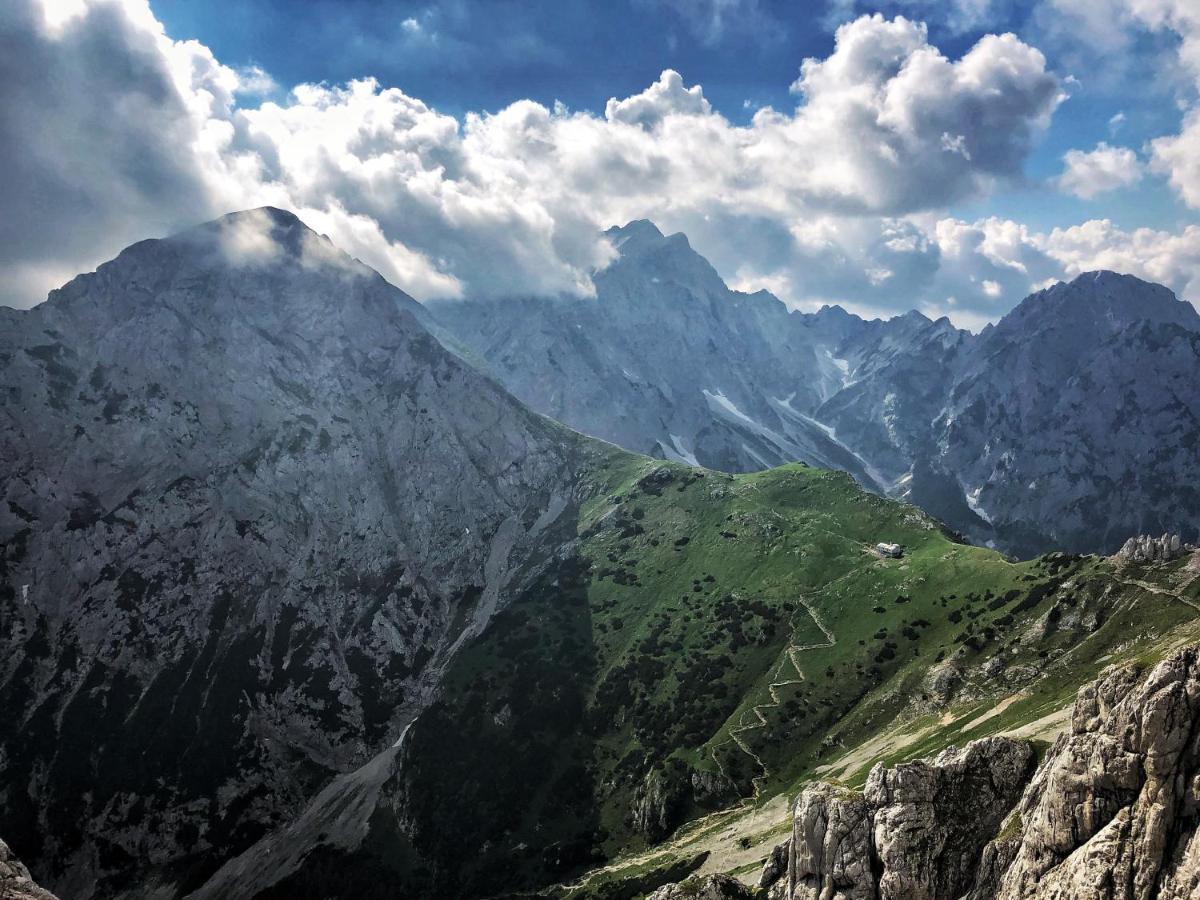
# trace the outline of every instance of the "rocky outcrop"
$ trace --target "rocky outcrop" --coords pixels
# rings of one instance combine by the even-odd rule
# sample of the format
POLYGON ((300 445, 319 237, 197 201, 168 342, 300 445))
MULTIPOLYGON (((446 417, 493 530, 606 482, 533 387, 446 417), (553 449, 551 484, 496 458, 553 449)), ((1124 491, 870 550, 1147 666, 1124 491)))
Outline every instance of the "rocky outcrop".
POLYGON ((788 874, 789 895, 796 900, 815 900, 819 898, 836 897, 846 900, 871 900, 876 896, 871 855, 871 811, 861 795, 827 784, 816 784, 806 789, 798 799, 795 809, 788 874))
POLYGON ((55 896, 35 883, 26 867, 12 852, 4 841, 0 839, 0 900, 56 900, 55 896))
MULTIPOLYGON (((872 770, 863 794, 824 783, 809 785, 796 802, 788 860, 787 889, 772 894, 795 900, 957 900, 974 888, 982 852, 1016 802, 1033 771, 1034 753, 1029 743, 1002 738, 985 738, 961 748, 949 748, 933 760, 904 763, 890 769, 878 765, 872 770)), ((761 884, 770 888, 777 877, 775 868, 765 870, 761 884)))
POLYGON ((737 787, 723 774, 692 769, 676 759, 648 770, 634 793, 629 813, 629 821, 634 829, 651 841, 659 841, 674 831, 684 820, 688 808, 713 809, 738 799, 737 787))
POLYGON ((1132 667, 1113 669, 1077 694, 1070 731, 1060 736, 1031 778, 1034 751, 1027 743, 992 737, 945 751, 935 759, 873 769, 862 796, 824 783, 807 787, 796 804, 792 837, 788 859, 787 884, 769 859, 761 883, 786 900, 1179 900, 1200 896, 1200 647, 1177 652, 1146 674, 1132 667))
POLYGON ((669 834, 677 824, 678 812, 683 800, 679 784, 660 768, 650 769, 635 793, 630 814, 631 823, 635 830, 652 841, 660 840, 669 834))
POLYGON ((1200 648, 1191 648, 1166 659, 1145 676, 1130 668, 1115 670, 1079 692, 1070 731, 1059 737, 1027 789, 1019 807, 1022 826, 1014 859, 1002 878, 997 896, 1003 900, 1135 900, 1195 898, 1200 887, 1200 648))
POLYGON ((1115 555, 1118 560, 1130 562, 1150 562, 1167 561, 1182 556, 1187 548, 1182 541, 1179 534, 1164 534, 1157 538, 1146 535, 1140 535, 1129 538, 1115 555))
POLYGON ((881 900, 954 900, 972 888, 980 854, 1014 805, 1034 768, 1034 751, 1027 742, 993 737, 971 742, 964 749, 948 748, 932 761, 905 762, 890 770, 878 764, 869 776, 864 795, 873 820, 874 850, 884 870, 877 883, 881 900))
POLYGON ((758 883, 760 887, 770 887, 774 885, 787 875, 791 853, 791 839, 773 848, 763 866, 758 883))
POLYGON ((648 896, 646 900, 753 900, 755 894, 738 880, 727 875, 714 874, 705 876, 694 877, 683 882, 664 886, 656 890, 648 896))

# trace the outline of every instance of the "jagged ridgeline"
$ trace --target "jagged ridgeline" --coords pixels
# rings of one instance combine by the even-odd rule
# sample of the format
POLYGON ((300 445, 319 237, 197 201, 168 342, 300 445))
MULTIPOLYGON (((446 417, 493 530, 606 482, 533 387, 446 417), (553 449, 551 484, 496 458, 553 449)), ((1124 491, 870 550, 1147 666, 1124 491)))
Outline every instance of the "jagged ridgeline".
POLYGON ((787 817, 770 813, 811 776, 860 785, 871 765, 1016 727, 1051 728, 1077 688, 1111 658, 1153 654, 1192 630, 1198 608, 1191 549, 1114 560, 1053 554, 1020 564, 961 542, 918 509, 863 491, 848 474, 795 465, 735 476, 628 453, 539 417, 434 339, 417 304, 286 213, 262 209, 131 248, 28 313, 0 309, 0 710, 0 835, 39 883, 66 898, 479 897, 512 893, 635 898, 702 865, 723 872, 758 866, 787 817), (688 843, 712 824, 759 818, 737 860, 688 843))

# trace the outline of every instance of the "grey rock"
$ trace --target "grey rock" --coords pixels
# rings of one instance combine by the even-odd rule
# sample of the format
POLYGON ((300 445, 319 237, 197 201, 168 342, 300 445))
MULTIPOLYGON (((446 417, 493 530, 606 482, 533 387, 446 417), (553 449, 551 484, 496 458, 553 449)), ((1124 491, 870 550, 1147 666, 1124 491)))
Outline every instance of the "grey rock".
POLYGON ((849 471, 864 487, 912 502, 972 540, 1026 556, 1055 549, 1110 553, 1138 531, 1200 528, 1200 487, 1193 478, 1200 419, 1200 313, 1163 287, 1111 272, 1090 272, 1032 295, 997 323, 976 336, 913 312, 885 321, 864 321, 832 306, 811 314, 790 311, 771 294, 731 292, 683 235, 664 236, 647 221, 609 231, 620 257, 595 277, 596 297, 460 301, 432 305, 431 313, 468 353, 534 408, 578 429, 638 451, 731 471, 751 471, 795 460, 849 471))
POLYGON ((861 795, 827 784, 819 783, 804 789, 795 806, 788 877, 790 900, 874 900, 878 895, 872 864, 871 844, 872 838, 871 812, 866 801, 861 795))
MULTIPOLYGON (((135 883, 161 882, 164 897, 181 870, 218 864, 295 825, 311 846, 343 849, 359 840, 378 790, 368 774, 386 771, 381 760, 435 695, 446 665, 517 589, 535 549, 549 553, 574 535, 569 516, 586 441, 525 408, 495 383, 443 348, 419 323, 420 306, 287 213, 266 209, 234 215, 167 239, 141 242, 26 312, 0 308, 0 707, 13 717, 0 733, 0 802, 9 839, 42 849, 29 862, 58 893, 81 900, 135 883)), ((234 897, 269 887, 288 866, 258 865, 269 845, 248 859, 234 897)))
POLYGON ((678 815, 683 796, 681 786, 659 767, 649 769, 634 795, 630 818, 633 828, 652 841, 658 841, 670 834, 678 823, 678 815))
POLYGON ((769 888, 781 881, 786 882, 791 854, 791 839, 775 846, 764 863, 760 876, 758 884, 760 888, 769 888))
POLYGON ((1035 753, 1029 743, 1001 738, 985 738, 961 748, 949 748, 933 759, 903 763, 889 770, 878 764, 872 771, 862 795, 823 782, 808 786, 798 799, 794 814, 788 897, 795 900, 956 900, 975 889, 981 854, 1015 804, 1032 773, 1035 753))
POLYGON ((931 761, 903 763, 889 770, 878 764, 870 773, 864 794, 872 815, 875 851, 884 869, 878 883, 881 900, 954 900, 972 888, 981 853, 1019 797, 1034 767, 1034 751, 1028 743, 1004 738, 987 738, 969 743, 964 749, 948 748, 931 761))
POLYGON ((12 852, 4 841, 0 839, 0 900, 56 900, 55 896, 35 883, 26 867, 12 852))
POLYGON ((648 896, 646 900, 753 900, 754 893, 738 880, 730 876, 721 874, 713 874, 705 876, 697 876, 680 883, 660 887, 648 896))
POLYGON ((1145 675, 1130 667, 1114 670, 1078 693, 1070 731, 1059 737, 1024 794, 1019 809, 1022 824, 1017 851, 1000 884, 999 899, 1140 900, 1195 897, 1200 886, 1200 843, 1196 840, 1200 818, 1200 649, 1190 648, 1163 661, 1145 675))
POLYGON ((1116 559, 1128 562, 1159 562, 1179 558, 1190 549, 1183 543, 1179 534, 1164 534, 1157 538, 1146 535, 1138 535, 1129 538, 1115 554, 1116 559))

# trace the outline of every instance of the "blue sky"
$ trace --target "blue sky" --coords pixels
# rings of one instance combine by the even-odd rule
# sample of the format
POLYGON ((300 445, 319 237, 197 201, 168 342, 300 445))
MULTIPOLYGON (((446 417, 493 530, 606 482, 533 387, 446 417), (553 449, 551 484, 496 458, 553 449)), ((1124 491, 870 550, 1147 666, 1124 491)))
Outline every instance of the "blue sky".
POLYGON ((768 288, 798 309, 835 301, 866 314, 890 315, 914 306, 974 328, 997 317, 1034 287, 1094 267, 1120 268, 1167 284, 1189 300, 1200 301, 1200 5, 1191 0, 831 0, 809 3, 762 0, 613 0, 606 2, 295 0, 16 0, 0 17, 0 154, 7 154, 8 226, 0 226, 0 259, 10 274, 0 301, 27 307, 75 271, 90 267, 128 242, 236 208, 268 202, 288 206, 416 296, 558 292, 589 294, 591 272, 612 257, 598 233, 608 225, 643 216, 686 233, 729 282, 744 289, 768 288))

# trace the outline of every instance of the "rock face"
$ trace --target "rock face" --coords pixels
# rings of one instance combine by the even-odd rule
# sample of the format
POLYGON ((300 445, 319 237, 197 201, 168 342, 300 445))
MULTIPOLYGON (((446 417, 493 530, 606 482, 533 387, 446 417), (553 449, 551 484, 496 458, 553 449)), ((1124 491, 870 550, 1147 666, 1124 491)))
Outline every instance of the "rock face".
POLYGON ((1031 778, 1033 751, 1028 744, 997 737, 976 741, 961 750, 950 748, 935 759, 873 769, 863 795, 825 784, 809 785, 796 803, 791 843, 775 850, 788 853, 787 881, 768 860, 762 883, 787 900, 1088 900, 1179 900, 1200 896, 1200 647, 1178 652, 1145 674, 1131 667, 1112 670, 1078 693, 1070 731, 1060 736, 1031 778))
MULTIPOLYGON (((1027 743, 1005 738, 986 738, 969 743, 964 749, 949 748, 932 760, 902 763, 892 769, 875 766, 862 794, 819 782, 806 788, 795 804, 791 841, 776 848, 774 854, 787 853, 786 889, 776 893, 789 900, 958 900, 975 886, 981 853, 1014 806, 1033 771, 1033 749, 1027 743)), ((782 881, 778 867, 768 863, 762 877, 763 888, 782 881)))
POLYGON ((595 278, 597 297, 459 301, 432 306, 433 315, 521 399, 558 420, 631 449, 729 471, 752 471, 795 459, 848 471, 867 488, 910 500, 972 539, 1027 556, 1059 548, 1074 552, 1114 552, 1133 532, 1200 527, 1200 489, 1192 476, 1200 439, 1200 393, 1193 388, 1200 368, 1200 314, 1162 287, 1109 272, 1088 273, 1030 296, 998 323, 976 336, 914 312, 886 321, 865 321, 834 307, 810 314, 792 312, 764 290, 752 295, 731 291, 682 235, 664 236, 649 222, 635 222, 608 233, 620 257, 595 278))
POLYGON ((1187 549, 1178 534, 1164 534, 1157 539, 1147 535, 1140 535, 1129 538, 1115 555, 1120 560, 1135 562, 1154 562, 1170 560, 1182 556, 1187 549))
POLYGON ((827 784, 816 784, 806 789, 798 799, 795 809, 787 877, 790 897, 796 900, 820 900, 837 897, 841 900, 873 900, 877 895, 871 857, 872 834, 870 808, 861 796, 827 784))
MULTIPOLYGON (((139 243, 29 311, 0 309, 0 707, 10 719, 0 733, 0 829, 43 883, 73 900, 110 894, 123 884, 154 884, 164 898, 198 887, 215 866, 303 813, 313 842, 345 847, 362 837, 390 750, 435 691, 449 657, 487 625, 536 549, 552 552, 558 526, 572 533, 573 484, 584 441, 529 410, 441 346, 418 322, 416 303, 286 213, 268 209, 234 215, 171 238, 139 243), (328 785, 337 810, 312 808, 328 785)), ((237 888, 246 896, 267 885, 245 877, 237 888)), ((255 877, 281 874, 264 866, 249 866, 255 877)))
POLYGON ((1200 889, 1200 649, 1193 648, 1174 655, 1143 676, 1131 669, 1115 670, 1079 693, 1069 731, 1056 740, 1018 807, 1022 825, 1013 860, 1000 881, 997 896, 1003 899, 1066 900, 1135 900, 1195 898, 1200 889))
MULTIPOLYGON (((790 900, 958 900, 975 887, 980 856, 1013 807, 1033 772, 1034 752, 1029 743, 1001 738, 989 738, 972 742, 962 749, 949 748, 933 760, 904 763, 894 768, 874 767, 862 794, 819 782, 806 788, 795 805, 792 840, 774 851, 788 853, 786 889, 774 892, 790 900)), ((763 887, 782 880, 774 867, 764 871, 763 887)))
POLYGON ((874 851, 883 869, 877 883, 880 900, 955 900, 970 890, 974 882, 980 853, 997 831, 1020 795, 1034 768, 1034 752, 1029 743, 1002 738, 985 738, 960 749, 950 747, 933 760, 904 763, 890 770, 876 765, 869 777, 863 797, 872 817, 874 851))
MULTIPOLYGON (((851 472, 860 482, 881 489, 863 465, 829 430, 806 416, 843 381, 840 366, 808 335, 807 320, 791 315, 779 300, 764 291, 748 294, 730 290, 709 263, 693 250, 683 234, 665 236, 649 221, 636 221, 606 233, 621 256, 595 277, 596 298, 525 298, 494 304, 448 302, 429 305, 435 318, 486 362, 487 366, 517 397, 558 421, 639 452, 729 471, 751 471, 798 459, 851 472)), ((837 323, 829 323, 830 341, 839 330, 837 323)))
POLYGON ((0 839, 0 900, 56 900, 55 896, 36 885, 24 864, 15 856, 4 842, 0 839))

